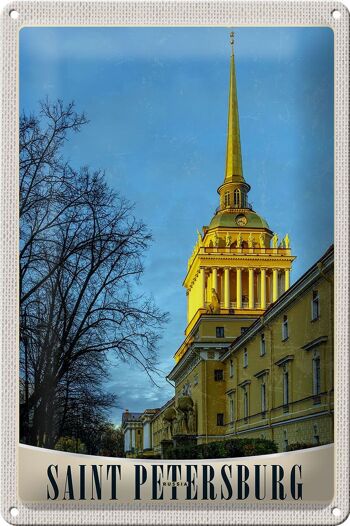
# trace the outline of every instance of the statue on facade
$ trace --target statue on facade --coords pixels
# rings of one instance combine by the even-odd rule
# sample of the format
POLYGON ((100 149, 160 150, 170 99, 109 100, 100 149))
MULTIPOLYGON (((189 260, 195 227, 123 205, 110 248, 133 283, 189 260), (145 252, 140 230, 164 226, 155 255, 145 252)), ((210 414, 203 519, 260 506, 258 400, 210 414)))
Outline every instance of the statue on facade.
POLYGON ((177 418, 172 421, 172 434, 173 436, 177 434, 178 434, 178 423, 177 418))
POLYGON ((214 247, 217 248, 219 247, 219 238, 217 232, 215 232, 214 237, 214 247))
POLYGON ((284 247, 288 249, 290 248, 290 239, 288 234, 288 232, 284 238, 284 247))
POLYGON ((253 248, 254 244, 254 238, 251 232, 248 237, 248 246, 249 248, 253 248))
POLYGON ((188 417, 187 415, 188 421, 188 430, 189 434, 193 435, 196 434, 197 429, 196 428, 196 414, 194 409, 190 408, 188 411, 188 417))
POLYGON ((214 287, 211 289, 212 297, 211 302, 208 308, 208 312, 212 314, 219 314, 220 312, 220 301, 217 293, 214 287))
POLYGON ((241 248, 243 240, 242 235, 239 231, 237 238, 237 248, 241 248))
POLYGON ((188 382, 184 384, 182 391, 182 395, 185 396, 191 396, 191 384, 188 382))
POLYGON ((164 440, 172 439, 171 438, 171 422, 166 420, 167 419, 163 419, 163 429, 162 436, 164 440))
POLYGON ((177 409, 177 417, 175 422, 176 430, 175 432, 174 430, 174 434, 182 434, 187 433, 187 426, 185 414, 183 411, 178 408, 177 409))
POLYGON ((265 239, 263 233, 260 233, 259 238, 260 248, 265 248, 265 239))
POLYGON ((278 237, 277 233, 274 233, 272 239, 272 244, 273 248, 278 248, 278 237))
POLYGON ((232 239, 231 235, 227 232, 226 237, 226 247, 230 247, 231 243, 232 243, 232 239))
POLYGON ((198 229, 197 230, 197 243, 200 248, 202 245, 202 237, 198 229))

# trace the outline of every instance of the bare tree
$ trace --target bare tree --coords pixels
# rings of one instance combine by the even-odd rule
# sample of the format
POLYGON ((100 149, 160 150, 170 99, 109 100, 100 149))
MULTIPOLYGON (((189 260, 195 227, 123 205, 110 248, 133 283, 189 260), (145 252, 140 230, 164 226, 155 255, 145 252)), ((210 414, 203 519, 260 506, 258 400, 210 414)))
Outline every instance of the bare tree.
MULTIPOLYGON (((82 399, 89 397, 85 382, 78 379, 89 378, 88 386, 95 385, 96 393, 107 374, 107 358, 112 354, 115 360, 134 361, 148 374, 156 370, 156 351, 161 329, 167 319, 167 314, 160 312, 151 299, 138 293, 138 283, 143 271, 143 256, 151 241, 151 234, 143 223, 134 217, 132 205, 115 192, 106 184, 103 171, 91 172, 86 166, 75 172, 63 159, 62 148, 70 132, 78 132, 87 121, 84 115, 77 115, 73 103, 65 107, 61 101, 51 106, 47 101, 42 104, 40 116, 20 117, 20 289, 21 311, 21 370, 24 387, 21 419, 22 423, 22 440, 41 446, 53 447, 72 410, 72 394, 80 384, 82 399)), ((108 406, 112 401, 100 397, 100 406, 108 406)))

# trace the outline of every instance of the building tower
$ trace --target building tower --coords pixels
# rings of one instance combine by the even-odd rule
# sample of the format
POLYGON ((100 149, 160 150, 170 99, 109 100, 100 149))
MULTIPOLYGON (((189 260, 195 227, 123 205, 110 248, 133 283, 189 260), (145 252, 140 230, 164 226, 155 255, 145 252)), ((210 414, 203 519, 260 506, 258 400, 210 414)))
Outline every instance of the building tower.
POLYGON ((175 354, 175 365, 167 377, 175 386, 175 396, 160 409, 137 414, 123 413, 123 426, 126 454, 132 456, 136 453, 138 432, 143 434, 143 455, 177 458, 182 447, 195 454, 194 446, 235 438, 265 438, 275 441, 280 450, 304 440, 315 445, 332 442, 333 433, 333 247, 290 287, 290 269, 293 261, 288 234, 278 241, 278 236, 248 202, 249 185, 243 175, 232 33, 231 48, 226 162, 223 184, 218 188, 219 205, 208 226, 203 227, 203 233, 197 232, 197 241, 189 261, 184 283, 188 301, 185 340, 175 354))
POLYGON ((196 232, 198 239, 188 263, 187 274, 183 283, 187 292, 187 317, 186 340, 174 356, 177 363, 187 350, 194 329, 200 320, 208 322, 208 316, 223 317, 231 326, 228 335, 231 339, 238 336, 241 330, 264 312, 264 310, 289 288, 291 264, 294 258, 291 254, 288 234, 279 242, 278 235, 273 233, 265 219, 255 212, 248 200, 250 188, 243 175, 235 66, 234 51, 234 36, 231 32, 231 47, 226 162, 224 180, 218 189, 219 205, 209 225, 203 227, 203 233, 196 232))

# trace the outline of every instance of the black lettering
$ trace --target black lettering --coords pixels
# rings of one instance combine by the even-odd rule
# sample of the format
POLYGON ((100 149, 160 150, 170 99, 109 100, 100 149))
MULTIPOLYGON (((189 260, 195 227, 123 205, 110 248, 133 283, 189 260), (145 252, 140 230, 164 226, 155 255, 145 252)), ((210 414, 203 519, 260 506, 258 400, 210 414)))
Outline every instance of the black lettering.
POLYGON ((163 466, 161 465, 152 465, 152 499, 155 500, 163 500, 163 490, 162 488, 158 497, 158 491, 162 486, 162 482, 161 478, 163 477, 163 466), (160 474, 161 474, 158 479, 157 477, 158 477, 157 469, 159 468, 160 470, 160 474))
POLYGON ((120 481, 121 477, 121 466, 119 465, 107 465, 107 475, 106 477, 108 481, 109 473, 110 469, 111 471, 111 496, 110 500, 117 500, 117 470, 118 468, 119 478, 120 481))
POLYGON ((146 482, 147 478, 147 471, 144 465, 135 465, 135 496, 134 500, 141 500, 140 489, 141 485, 142 485, 146 482))
POLYGON ((221 469, 221 476, 226 487, 227 491, 227 496, 224 495, 222 487, 221 488, 221 499, 227 500, 231 499, 233 494, 232 485, 230 481, 226 472, 226 468, 228 468, 230 478, 232 478, 232 466, 230 465, 223 465, 221 469))
POLYGON ((65 485, 64 495, 63 500, 67 500, 66 496, 68 493, 68 500, 75 500, 74 498, 73 481, 72 476, 71 467, 69 464, 67 467, 67 471, 65 485))
POLYGON ((284 476, 284 471, 282 466, 278 465, 272 465, 272 500, 283 500, 286 498, 286 494, 284 492, 284 487, 281 481, 283 481, 282 480, 284 476))
POLYGON ((197 479, 198 473, 197 466, 195 465, 186 465, 186 478, 187 482, 186 495, 186 500, 197 500, 197 479), (195 490, 193 497, 192 495, 192 486, 195 490), (192 467, 194 470, 194 475, 192 479, 192 467))
POLYGON ((86 465, 79 465, 80 471, 79 469, 80 481, 79 479, 80 487, 80 500, 86 500, 85 491, 85 471, 86 465))
POLYGON ((296 469, 300 470, 299 471, 300 481, 301 479, 301 475, 302 469, 301 465, 295 465, 292 467, 291 474, 291 494, 294 500, 297 500, 302 499, 302 490, 303 486, 302 482, 298 482, 296 485, 296 469))
POLYGON ((215 474, 214 469, 211 465, 205 465, 205 463, 202 467, 203 471, 203 500, 208 500, 208 488, 209 490, 209 496, 210 500, 215 500, 217 496, 214 485, 212 482, 213 479, 215 474))
POLYGON ((91 500, 95 500, 94 495, 94 489, 95 487, 96 495, 98 500, 101 500, 102 494, 101 496, 102 490, 101 486, 102 474, 102 465, 92 465, 92 487, 91 500), (99 472, 101 473, 98 473, 98 467, 99 468, 99 472))
POLYGON ((53 464, 49 466, 48 465, 47 473, 49 480, 54 491, 54 492, 53 496, 51 496, 49 491, 49 487, 47 485, 47 499, 50 500, 56 500, 59 494, 59 489, 53 474, 52 470, 53 467, 56 473, 56 478, 58 475, 58 465, 53 465, 53 464))
POLYGON ((255 465, 255 498, 259 500, 264 500, 266 497, 266 465, 260 466, 262 465, 255 465), (263 467, 263 495, 261 495, 261 479, 260 468, 263 467))
POLYGON ((177 470, 179 473, 180 478, 181 476, 181 465, 177 465, 173 464, 175 465, 169 465, 167 471, 167 475, 168 479, 171 472, 171 480, 174 484, 172 484, 171 497, 172 500, 177 500, 177 486, 175 483, 177 482, 177 470))
POLYGON ((243 465, 238 465, 238 482, 237 480, 238 486, 238 494, 237 498, 238 500, 242 500, 246 499, 249 495, 249 487, 246 481, 248 480, 249 476, 249 470, 247 466, 243 465))

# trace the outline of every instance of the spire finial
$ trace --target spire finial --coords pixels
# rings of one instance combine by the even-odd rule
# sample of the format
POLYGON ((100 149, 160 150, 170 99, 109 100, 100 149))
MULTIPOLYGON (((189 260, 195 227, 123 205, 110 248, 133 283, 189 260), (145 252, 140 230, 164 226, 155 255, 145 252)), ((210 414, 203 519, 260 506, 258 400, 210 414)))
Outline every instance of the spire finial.
POLYGON ((230 39, 231 51, 232 56, 234 52, 234 34, 233 30, 230 34, 230 39))
POLYGON ((239 123, 238 106, 236 80, 235 69, 234 48, 234 33, 233 30, 230 34, 231 53, 230 62, 230 77, 229 90, 228 113, 227 146, 226 162, 225 177, 225 181, 244 181, 242 167, 242 162, 240 138, 239 123))

